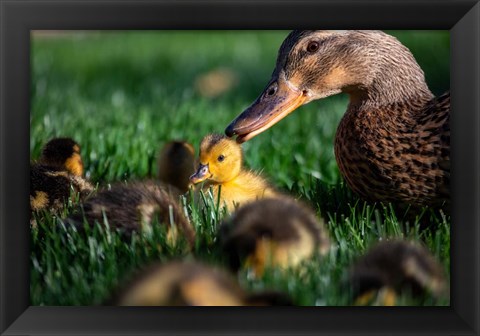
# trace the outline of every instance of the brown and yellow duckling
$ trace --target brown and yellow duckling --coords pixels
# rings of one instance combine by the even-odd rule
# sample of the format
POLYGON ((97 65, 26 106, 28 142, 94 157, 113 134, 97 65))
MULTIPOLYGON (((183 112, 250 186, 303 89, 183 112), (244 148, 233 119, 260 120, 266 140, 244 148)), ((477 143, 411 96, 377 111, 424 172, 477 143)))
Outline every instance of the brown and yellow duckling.
POLYGON ((191 182, 195 184, 206 181, 203 190, 213 189, 214 198, 217 199, 219 190, 221 203, 231 212, 239 205, 248 202, 265 197, 273 197, 279 193, 259 174, 242 167, 243 161, 243 154, 241 146, 234 141, 223 135, 215 134, 211 134, 204 137, 200 146, 200 150, 198 170, 190 178, 191 182))
POLYGON ((239 208, 221 227, 221 239, 224 250, 229 258, 230 265, 235 271, 244 266, 251 270, 255 276, 261 276, 266 267, 278 267, 284 269, 296 267, 303 261, 318 253, 322 255, 326 254, 330 247, 330 240, 327 231, 322 222, 317 219, 313 210, 293 199, 282 197, 280 198, 267 198, 250 203, 239 208))
POLYGON ((85 221, 90 224, 107 222, 110 228, 119 230, 127 237, 131 236, 133 232, 149 233, 155 223, 166 226, 167 237, 173 244, 180 235, 185 238, 191 248, 194 244, 195 238, 195 231, 186 217, 176 198, 172 196, 167 186, 151 181, 143 182, 119 183, 112 185, 110 189, 105 189, 98 192, 83 203, 74 214, 70 215, 67 221, 80 228, 84 225, 85 221))
POLYGON ((67 221, 81 228, 85 221, 91 225, 96 222, 103 223, 106 219, 110 228, 117 229, 123 233, 126 237, 130 237, 133 232, 150 232, 154 223, 166 225, 167 239, 172 243, 176 242, 178 238, 183 237, 192 248, 195 242, 195 231, 185 215, 182 208, 178 202, 178 197, 188 187, 189 179, 188 175, 194 170, 194 157, 191 145, 185 142, 175 141, 164 146, 159 158, 159 179, 164 182, 150 181, 137 181, 126 183, 115 183, 110 187, 97 192, 95 196, 89 198, 67 221))
POLYGON ((266 88, 253 104, 234 120, 225 131, 228 136, 238 135, 237 141, 241 143, 250 139, 269 128, 299 107, 309 102, 343 92, 350 96, 350 102, 337 130, 335 141, 335 155, 340 170, 350 188, 364 199, 375 201, 389 201, 419 206, 428 205, 436 206, 449 201, 450 161, 450 93, 435 98, 426 84, 424 73, 409 50, 395 38, 380 31, 340 31, 312 30, 291 32, 280 47, 275 70, 266 88))
POLYGON ((216 268, 196 262, 187 262, 173 261, 165 264, 156 264, 141 272, 128 283, 123 289, 118 292, 112 301, 114 305, 129 306, 234 306, 257 305, 291 305, 289 298, 279 293, 261 293, 249 295, 238 285, 230 275, 216 268))
POLYGON ((60 210, 71 198, 71 196, 79 196, 80 200, 83 199, 93 191, 93 186, 83 178, 83 163, 80 152, 80 147, 75 141, 70 138, 53 138, 44 147, 40 159, 30 165, 30 207, 31 211, 49 210, 54 212, 60 210))
POLYGON ((448 285, 441 265, 430 253, 426 248, 417 243, 396 239, 381 242, 374 246, 362 257, 355 263, 350 272, 349 282, 356 305, 365 305, 370 304, 390 306, 395 305, 398 294, 407 293, 415 297, 429 293, 438 298, 448 295, 448 285))
POLYGON ((195 171, 195 151, 193 147, 190 143, 183 141, 170 141, 161 148, 158 160, 158 179, 162 182, 175 187, 178 189, 179 193, 183 194, 187 192, 191 184, 190 181, 190 177, 195 171))
POLYGON ((84 172, 84 167, 81 155, 81 149, 78 143, 73 140, 74 139, 63 137, 65 138, 55 138, 49 141, 44 147, 38 163, 51 167, 55 167, 61 170, 66 170, 71 174, 77 176, 83 176, 84 172))

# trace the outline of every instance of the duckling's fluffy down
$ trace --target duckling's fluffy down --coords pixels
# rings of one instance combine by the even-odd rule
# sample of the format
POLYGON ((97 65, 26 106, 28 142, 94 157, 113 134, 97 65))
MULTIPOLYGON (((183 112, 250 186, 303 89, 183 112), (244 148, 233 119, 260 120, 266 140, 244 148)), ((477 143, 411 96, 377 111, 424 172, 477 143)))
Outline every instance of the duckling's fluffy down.
POLYGON ((162 148, 158 157, 158 179, 163 182, 169 184, 178 188, 179 193, 185 193, 188 191, 190 183, 190 176, 194 173, 195 153, 193 146, 189 142, 178 140, 167 142, 162 148))
MULTIPOLYGON (((53 138, 44 145, 41 156, 38 161, 30 163, 30 206, 31 212, 43 210, 47 210, 55 213, 62 209, 65 204, 69 201, 78 199, 82 200, 92 192, 94 188, 90 183, 83 178, 83 162, 80 153, 80 146, 72 138, 53 138)), ((31 223, 34 224, 35 220, 31 218, 31 223)))
POLYGON ((193 261, 171 261, 164 264, 156 263, 139 272, 119 290, 115 294, 109 303, 125 306, 232 306, 255 305, 291 305, 290 299, 284 294, 273 292, 265 292, 249 295, 240 287, 232 276, 219 269, 193 261))
POLYGON ((41 156, 39 160, 39 163, 67 171, 73 175, 82 176, 84 171, 83 162, 80 153, 80 145, 71 138, 65 137, 63 138, 53 138, 43 147, 41 156))
MULTIPOLYGON (((200 145, 199 162, 197 172, 191 176, 192 183, 197 184, 201 182, 206 181, 202 188, 203 192, 212 189, 214 199, 220 199, 221 206, 226 206, 229 212, 233 212, 237 206, 266 197, 274 197, 279 194, 275 189, 267 180, 258 173, 246 169, 242 166, 243 160, 243 150, 239 144, 223 135, 217 134, 209 134, 203 138, 200 145)), ((198 195, 201 189, 197 189, 197 200, 201 199, 198 195)))
POLYGON ((66 171, 39 164, 31 164, 30 169, 30 205, 31 211, 48 210, 56 212, 61 209, 71 196, 77 194, 81 200, 88 196, 94 189, 90 183, 81 177, 71 174, 66 171))
POLYGON ((253 266, 261 273, 269 257, 273 265, 287 267, 295 266, 303 260, 311 256, 316 252, 324 254, 328 251, 330 244, 328 233, 322 222, 317 219, 314 212, 304 205, 297 201, 284 196, 276 198, 267 198, 252 202, 241 207, 221 226, 220 235, 223 247, 229 258, 231 267, 236 271, 248 259, 253 260, 253 266), (263 255, 270 252, 271 256, 263 255))
POLYGON ((85 219, 90 225, 96 222, 103 223, 106 217, 109 227, 119 229, 129 237, 135 231, 141 231, 149 228, 152 223, 156 220, 160 223, 167 225, 167 231, 170 231, 172 223, 178 228, 191 246, 194 244, 195 236, 194 230, 182 211, 182 209, 175 199, 171 195, 169 191, 170 187, 162 184, 151 181, 133 182, 128 184, 122 183, 114 184, 110 189, 106 189, 99 192, 93 197, 89 199, 69 218, 69 222, 73 222, 78 226, 82 226, 85 219))
POLYGON ((415 296, 419 296, 428 291, 437 297, 446 295, 448 288, 447 282, 441 265, 427 249, 418 243, 399 239, 389 240, 378 243, 368 250, 365 255, 358 260, 351 269, 349 275, 349 281, 354 299, 373 290, 379 290, 383 288, 388 288, 398 293, 407 292, 415 296))

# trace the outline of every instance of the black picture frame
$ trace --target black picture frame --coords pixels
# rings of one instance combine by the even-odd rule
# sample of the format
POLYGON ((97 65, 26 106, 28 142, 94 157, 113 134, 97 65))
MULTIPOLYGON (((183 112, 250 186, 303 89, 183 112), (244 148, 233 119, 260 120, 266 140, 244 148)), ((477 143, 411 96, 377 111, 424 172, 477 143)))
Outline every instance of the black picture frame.
POLYGON ((480 3, 471 0, 393 1, 358 0, 320 1, 301 0, 243 1, 146 1, 0 0, 0 71, 0 189, 0 332, 4 335, 60 335, 221 334, 344 334, 390 334, 479 335, 479 237, 480 229, 479 212, 480 96, 480 3), (449 29, 451 33, 452 167, 451 307, 400 307, 386 308, 364 307, 190 308, 64 307, 29 307, 29 207, 28 203, 29 171, 29 100, 30 94, 29 59, 30 30, 41 29, 290 29, 295 28, 360 29, 449 29))

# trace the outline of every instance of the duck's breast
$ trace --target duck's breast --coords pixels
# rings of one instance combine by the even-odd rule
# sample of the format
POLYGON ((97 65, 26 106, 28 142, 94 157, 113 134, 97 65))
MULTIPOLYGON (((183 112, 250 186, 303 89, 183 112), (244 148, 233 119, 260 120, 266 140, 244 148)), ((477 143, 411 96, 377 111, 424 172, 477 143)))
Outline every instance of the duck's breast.
MULTIPOLYGON (((440 203, 448 198, 449 170, 449 113, 435 111, 426 109, 418 119, 396 117, 380 120, 376 118, 374 112, 364 111, 355 114, 347 112, 343 118, 337 131, 335 142, 335 155, 340 170, 348 185, 353 191, 366 200, 399 202, 413 204, 429 204, 440 203)), ((405 111, 398 110, 396 116, 404 115, 405 111)))

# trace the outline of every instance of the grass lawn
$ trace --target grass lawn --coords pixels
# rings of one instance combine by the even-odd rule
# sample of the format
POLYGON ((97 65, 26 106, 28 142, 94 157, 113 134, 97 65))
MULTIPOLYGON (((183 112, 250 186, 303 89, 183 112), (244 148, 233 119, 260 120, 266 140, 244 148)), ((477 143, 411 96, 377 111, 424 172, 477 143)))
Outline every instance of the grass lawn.
MULTIPOLYGON (((43 145, 54 136, 70 136, 81 144, 87 178, 102 187, 112 182, 153 177, 156 173, 156 156, 161 145, 172 139, 183 139, 193 143, 198 152, 199 141, 208 133, 222 133, 229 122, 253 101, 267 82, 274 67, 277 51, 288 31, 255 32, 241 31, 219 32, 147 32, 32 34, 31 54, 31 125, 30 146, 32 159, 37 158, 43 145), (219 68, 228 73, 231 80, 224 93, 212 97, 201 90, 201 79, 219 68)), ((334 158, 333 141, 336 129, 349 101, 344 94, 305 105, 277 125, 243 145, 246 165, 263 173, 277 187, 311 204, 328 225, 335 248, 325 259, 314 258, 306 263, 306 272, 284 274, 271 270, 258 280, 249 279, 244 271, 237 276, 240 284, 251 291, 266 288, 288 292, 296 303, 302 305, 350 305, 347 292, 341 283, 350 264, 373 243, 386 237, 403 236, 423 241, 433 254, 440 259, 448 275, 450 268, 450 219, 426 209, 421 219, 433 223, 431 230, 419 231, 418 221, 403 222, 403 213, 395 213, 390 204, 366 204, 354 196, 343 183, 334 158)), ((59 224, 61 220, 50 215, 38 216, 42 234, 32 229, 31 240, 31 305, 87 305, 100 304, 109 297, 112 290, 137 268, 151 261, 178 258, 196 259, 220 266, 225 262, 216 244, 216 229, 224 213, 215 209, 202 213, 190 206, 188 196, 184 204, 197 231, 198 239, 196 248, 188 255, 180 248, 170 248, 161 243, 162 232, 155 232, 151 237, 138 236, 129 243, 122 242, 118 234, 97 227, 85 238, 59 224)), ((390 32, 410 48, 425 72, 430 87, 436 95, 449 89, 449 32, 390 32)), ((436 301, 429 297, 414 300, 408 297, 400 297, 400 305, 449 305, 449 300, 436 301)), ((65 216, 73 209, 68 206, 65 216)))

